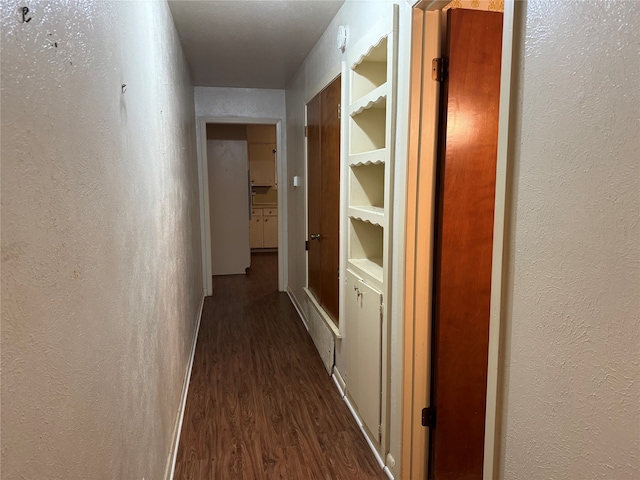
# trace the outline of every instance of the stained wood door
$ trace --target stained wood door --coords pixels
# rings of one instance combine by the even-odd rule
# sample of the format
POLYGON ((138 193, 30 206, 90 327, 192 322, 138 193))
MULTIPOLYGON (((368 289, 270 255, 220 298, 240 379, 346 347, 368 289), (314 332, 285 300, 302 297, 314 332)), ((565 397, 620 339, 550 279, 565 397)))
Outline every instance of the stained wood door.
POLYGON ((321 276, 320 272, 321 266, 321 249, 320 238, 314 236, 320 234, 321 226, 322 191, 322 171, 320 143, 320 124, 321 120, 320 111, 320 93, 307 104, 307 188, 308 232, 310 236, 314 235, 313 240, 307 238, 308 260, 308 288, 320 303, 322 294, 321 276))
POLYGON ((434 309, 431 404, 435 409, 435 424, 430 437, 429 477, 438 480, 482 479, 487 375, 491 271, 494 214, 502 24, 502 13, 457 9, 448 11, 446 40, 443 54, 448 58, 449 67, 441 97, 441 142, 437 171, 436 242, 434 272, 434 309))
POLYGON ((308 192, 308 212, 309 288, 329 316, 338 324, 339 288, 338 270, 339 266, 339 218, 340 120, 338 114, 341 92, 341 79, 337 78, 307 104, 308 192))

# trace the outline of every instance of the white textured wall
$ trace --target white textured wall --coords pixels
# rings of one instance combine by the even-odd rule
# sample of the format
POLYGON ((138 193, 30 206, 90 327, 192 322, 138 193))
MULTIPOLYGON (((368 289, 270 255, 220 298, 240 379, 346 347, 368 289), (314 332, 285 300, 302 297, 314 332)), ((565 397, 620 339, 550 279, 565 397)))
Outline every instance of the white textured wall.
POLYGON ((638 52, 640 37, 640 10, 638 2, 533 2, 526 4, 526 31, 519 37, 521 58, 517 120, 514 126, 514 186, 508 243, 510 249, 504 358, 505 378, 502 415, 502 477, 506 479, 640 479, 640 186, 640 63, 638 52))
POLYGON ((273 89, 236 88, 216 87, 195 87, 195 108, 197 116, 208 117, 268 118, 285 120, 285 91, 273 89))
POLYGON ((182 51, 166 2, 87 0, 64 2, 2 0, 2 106, 2 193, 2 479, 163 479, 202 294, 193 92, 182 51), (28 4, 32 21, 21 24, 18 8, 28 4))
MULTIPOLYGON (((304 247, 306 228, 306 210, 305 199, 306 167, 304 127, 305 123, 305 105, 334 78, 340 73, 341 63, 346 57, 336 47, 337 26, 344 25, 348 27, 348 48, 381 19, 391 15, 393 2, 400 5, 400 24, 398 96, 397 136, 394 187, 396 194, 393 215, 393 239, 394 251, 391 263, 391 284, 390 315, 391 329, 390 348, 391 381, 390 402, 390 446, 389 451, 397 463, 400 458, 402 331, 402 303, 403 287, 401 282, 404 271, 404 225, 408 115, 410 32, 411 9, 405 1, 375 0, 347 0, 287 87, 286 94, 288 142, 288 192, 289 290, 304 311, 311 313, 314 308, 302 288, 306 286, 306 254, 304 247), (292 187, 292 179, 295 174, 302 178, 302 186, 297 188, 292 187)), ((325 364, 333 364, 334 348, 334 336, 319 315, 309 314, 306 320, 313 338, 325 364)), ((335 360, 338 370, 346 376, 346 338, 335 343, 335 360)), ((399 475, 400 464, 388 465, 394 474, 399 475)))

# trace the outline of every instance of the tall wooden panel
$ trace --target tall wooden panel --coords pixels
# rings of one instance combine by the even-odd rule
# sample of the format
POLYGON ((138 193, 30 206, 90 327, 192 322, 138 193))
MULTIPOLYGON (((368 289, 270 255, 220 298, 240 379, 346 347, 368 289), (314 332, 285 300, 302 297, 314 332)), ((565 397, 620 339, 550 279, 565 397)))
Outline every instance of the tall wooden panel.
POLYGON ((339 321, 339 202, 340 180, 340 120, 338 114, 341 92, 341 81, 338 77, 307 104, 308 188, 308 212, 309 288, 318 302, 329 316, 337 325, 339 321))
POLYGON ((455 9, 448 11, 448 38, 444 54, 448 57, 449 71, 442 97, 442 145, 438 168, 438 200, 436 229, 435 286, 432 404, 435 408, 436 421, 431 438, 430 463, 430 478, 458 480, 482 478, 488 346, 493 223, 494 211, 502 25, 502 13, 455 9))
POLYGON ((339 319, 339 281, 338 277, 339 263, 339 206, 340 178, 340 119, 338 115, 341 93, 341 80, 338 78, 321 92, 321 150, 322 172, 322 194, 321 237, 320 241, 322 250, 321 261, 322 305, 338 325, 339 319))
MULTIPOLYGON (((307 105, 307 151, 308 227, 309 234, 319 234, 321 229, 322 187, 322 169, 320 151, 320 125, 321 121, 320 114, 320 95, 316 95, 307 105)), ((321 298, 321 249, 319 241, 308 239, 308 287, 319 302, 321 298)))

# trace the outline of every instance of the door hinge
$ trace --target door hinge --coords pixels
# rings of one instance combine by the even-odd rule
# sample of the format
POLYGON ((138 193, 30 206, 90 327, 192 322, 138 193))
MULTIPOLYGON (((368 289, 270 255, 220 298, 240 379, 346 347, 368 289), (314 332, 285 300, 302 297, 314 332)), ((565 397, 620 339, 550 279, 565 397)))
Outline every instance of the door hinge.
POLYGON ((435 426, 435 409, 432 407, 427 407, 422 409, 422 426, 432 428, 435 426))
POLYGON ((306 126, 304 128, 304 136, 307 137, 308 137, 308 128, 310 127, 306 126))
POLYGON ((432 61, 432 80, 441 82, 444 81, 448 72, 448 61, 446 57, 440 58, 434 58, 432 61))
POLYGON ((341 119, 341 104, 338 104, 337 107, 337 113, 338 119, 341 119))
POLYGON ((305 251, 308 251, 309 249, 309 242, 307 241, 305 241, 305 251))

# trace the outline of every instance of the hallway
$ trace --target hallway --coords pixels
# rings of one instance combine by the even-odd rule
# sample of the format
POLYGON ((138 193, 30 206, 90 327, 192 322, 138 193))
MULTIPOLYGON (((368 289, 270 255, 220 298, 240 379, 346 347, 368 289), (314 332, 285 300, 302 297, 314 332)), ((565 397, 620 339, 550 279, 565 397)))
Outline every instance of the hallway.
POLYGON ((222 276, 214 277, 214 295, 206 299, 199 333, 176 464, 175 480, 247 479, 386 479, 330 377, 326 373, 313 343, 287 295, 277 291, 277 254, 254 254, 248 275, 222 276))

